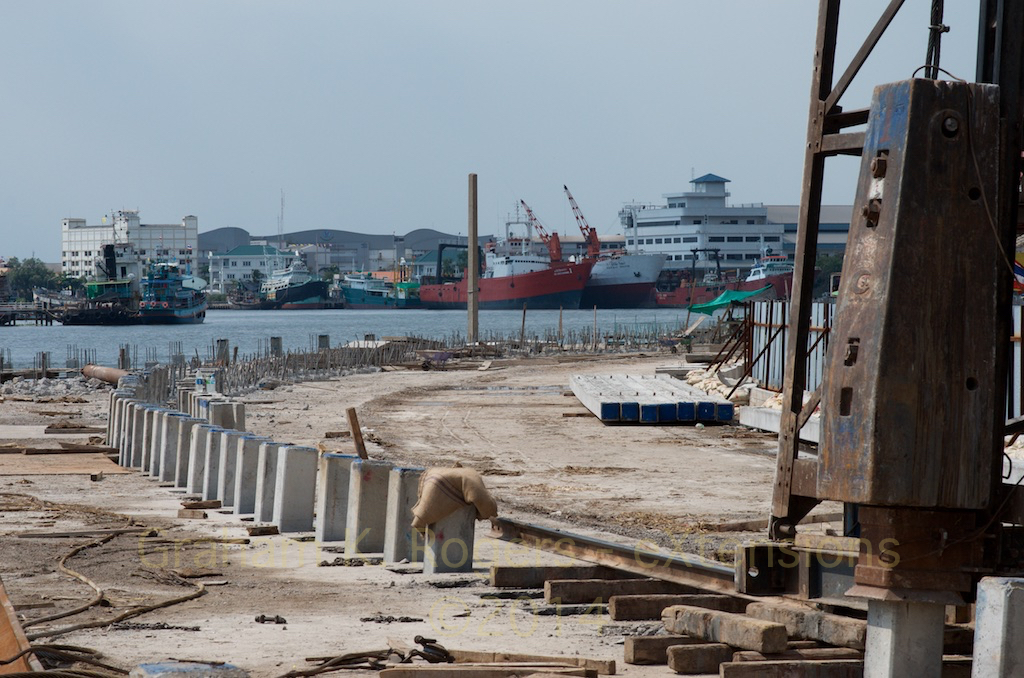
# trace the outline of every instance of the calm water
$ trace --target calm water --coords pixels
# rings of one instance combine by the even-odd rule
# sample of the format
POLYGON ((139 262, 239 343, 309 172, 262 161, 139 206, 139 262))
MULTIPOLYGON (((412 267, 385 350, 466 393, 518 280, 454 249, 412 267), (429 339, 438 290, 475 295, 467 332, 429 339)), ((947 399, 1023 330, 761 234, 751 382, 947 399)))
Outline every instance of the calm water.
MULTIPOLYGON (((98 364, 116 365, 119 346, 129 344, 141 362, 147 358, 147 351, 156 352, 158 360, 166 360, 171 342, 181 342, 184 355, 207 358, 216 339, 225 338, 243 354, 253 354, 274 335, 282 337, 285 350, 308 350, 316 335, 329 334, 332 347, 363 338, 365 334, 384 336, 412 335, 440 339, 466 333, 467 317, 465 311, 384 310, 253 311, 211 310, 202 324, 174 326, 79 327, 22 325, 0 328, 0 348, 6 360, 9 354, 16 368, 31 367, 33 358, 40 351, 50 351, 52 366, 64 366, 70 347, 95 350, 98 364)), ((600 333, 612 332, 617 328, 657 325, 671 330, 683 325, 687 319, 686 309, 648 309, 642 310, 598 310, 597 320, 600 333)), ((487 339, 489 334, 518 337, 522 321, 522 311, 481 311, 479 325, 481 339, 487 339)), ((527 311, 526 336, 539 335, 558 329, 559 310, 537 311, 527 311)), ((594 310, 564 311, 563 331, 591 331, 594 324, 594 310)))

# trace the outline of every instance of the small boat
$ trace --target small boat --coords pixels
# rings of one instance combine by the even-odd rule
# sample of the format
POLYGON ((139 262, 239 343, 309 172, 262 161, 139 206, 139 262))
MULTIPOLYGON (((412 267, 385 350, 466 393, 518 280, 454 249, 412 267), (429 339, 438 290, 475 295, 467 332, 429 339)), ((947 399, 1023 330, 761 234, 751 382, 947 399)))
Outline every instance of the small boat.
POLYGON ((207 307, 206 294, 201 290, 206 284, 190 275, 183 275, 176 263, 157 263, 151 265, 148 273, 141 281, 141 300, 139 304, 139 320, 145 324, 195 324, 204 322, 207 307))
POLYGON ((420 284, 416 282, 398 282, 374 277, 369 273, 346 274, 341 286, 345 307, 353 309, 376 309, 393 308, 397 309, 420 308, 420 284))

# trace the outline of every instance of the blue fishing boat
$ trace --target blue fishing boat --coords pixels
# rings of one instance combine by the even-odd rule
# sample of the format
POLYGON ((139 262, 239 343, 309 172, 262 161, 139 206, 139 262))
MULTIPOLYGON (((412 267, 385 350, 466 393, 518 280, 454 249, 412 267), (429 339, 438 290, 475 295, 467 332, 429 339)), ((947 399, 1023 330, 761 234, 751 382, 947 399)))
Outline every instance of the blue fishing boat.
POLYGON ((418 282, 398 282, 374 277, 369 273, 347 274, 341 286, 346 308, 354 309, 421 308, 418 282))
POLYGON ((148 273, 141 281, 141 300, 139 304, 139 317, 141 322, 147 324, 176 324, 199 323, 204 322, 207 305, 206 296, 202 289, 205 284, 199 279, 181 273, 176 263, 157 263, 150 265, 148 273))

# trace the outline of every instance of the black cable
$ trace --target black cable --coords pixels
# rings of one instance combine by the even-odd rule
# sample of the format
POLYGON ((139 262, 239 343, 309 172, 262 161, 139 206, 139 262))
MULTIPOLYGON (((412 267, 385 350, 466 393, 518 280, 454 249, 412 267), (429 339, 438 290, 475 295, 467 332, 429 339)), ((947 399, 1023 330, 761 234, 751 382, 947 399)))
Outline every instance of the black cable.
POLYGON ((944 0, 932 0, 931 18, 925 63, 925 79, 937 79, 939 72, 942 34, 948 32, 950 28, 942 23, 944 12, 944 0))

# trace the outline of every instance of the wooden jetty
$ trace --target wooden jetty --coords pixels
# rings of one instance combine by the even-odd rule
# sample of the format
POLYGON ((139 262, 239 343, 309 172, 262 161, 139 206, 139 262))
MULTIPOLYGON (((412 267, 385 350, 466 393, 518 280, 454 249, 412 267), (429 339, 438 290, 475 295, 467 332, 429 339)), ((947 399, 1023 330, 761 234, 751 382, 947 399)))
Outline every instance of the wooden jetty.
POLYGON ((55 311, 38 303, 17 303, 0 305, 0 326, 13 326, 19 321, 32 323, 38 325, 52 325, 56 319, 59 323, 59 319, 55 311))

